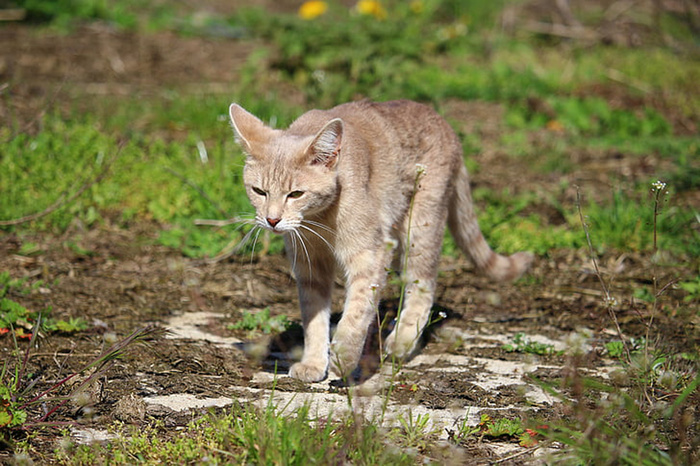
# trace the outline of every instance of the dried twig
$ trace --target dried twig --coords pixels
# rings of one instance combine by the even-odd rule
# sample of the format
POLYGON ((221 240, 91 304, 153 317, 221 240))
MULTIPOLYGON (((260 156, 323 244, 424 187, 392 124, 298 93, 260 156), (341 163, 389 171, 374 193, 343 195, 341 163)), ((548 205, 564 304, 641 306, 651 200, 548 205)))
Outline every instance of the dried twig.
POLYGON ((606 72, 606 76, 610 79, 617 82, 633 88, 638 90, 644 93, 650 93, 654 90, 650 85, 642 81, 629 76, 615 69, 609 68, 606 72))
POLYGON ((215 226, 220 227, 227 226, 233 224, 245 222, 248 220, 240 217, 232 217, 234 218, 224 220, 202 219, 195 219, 194 222, 195 225, 211 226, 215 226))
POLYGON ((524 26, 528 31, 536 33, 562 37, 571 39, 591 41, 598 41, 600 38, 600 34, 593 30, 582 26, 568 26, 561 24, 554 24, 535 21, 528 21, 524 26))

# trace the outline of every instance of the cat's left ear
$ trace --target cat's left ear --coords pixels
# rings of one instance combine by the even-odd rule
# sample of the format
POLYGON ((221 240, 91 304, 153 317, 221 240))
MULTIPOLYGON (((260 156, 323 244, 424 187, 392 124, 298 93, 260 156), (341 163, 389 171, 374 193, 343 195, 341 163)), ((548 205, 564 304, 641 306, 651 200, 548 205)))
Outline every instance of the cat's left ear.
POLYGON ((328 168, 332 168, 336 165, 340 152, 343 133, 343 122, 339 117, 328 122, 317 134, 312 142, 308 147, 306 152, 310 159, 312 165, 322 165, 328 168))

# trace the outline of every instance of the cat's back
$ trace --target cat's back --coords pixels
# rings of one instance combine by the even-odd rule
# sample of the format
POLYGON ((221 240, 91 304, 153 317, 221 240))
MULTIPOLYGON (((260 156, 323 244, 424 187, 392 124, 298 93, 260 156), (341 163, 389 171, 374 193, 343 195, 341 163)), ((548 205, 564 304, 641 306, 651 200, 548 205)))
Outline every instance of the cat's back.
POLYGON ((290 130, 314 132, 331 119, 340 118, 346 123, 361 131, 380 128, 384 130, 389 129, 393 132, 400 132, 418 129, 435 129, 444 127, 446 123, 442 117, 432 108, 420 103, 408 100, 398 100, 383 102, 375 102, 368 100, 359 101, 342 104, 327 110, 310 110, 298 118, 291 126, 290 130))
POLYGON ((294 132, 310 134, 315 134, 325 123, 334 118, 342 119, 353 139, 360 139, 370 146, 399 147, 406 149, 424 148, 428 146, 453 146, 459 143, 449 124, 431 107, 420 103, 408 100, 398 100, 382 102, 375 102, 368 100, 363 100, 339 105, 327 110, 312 110, 304 114, 295 121, 289 129, 294 132))

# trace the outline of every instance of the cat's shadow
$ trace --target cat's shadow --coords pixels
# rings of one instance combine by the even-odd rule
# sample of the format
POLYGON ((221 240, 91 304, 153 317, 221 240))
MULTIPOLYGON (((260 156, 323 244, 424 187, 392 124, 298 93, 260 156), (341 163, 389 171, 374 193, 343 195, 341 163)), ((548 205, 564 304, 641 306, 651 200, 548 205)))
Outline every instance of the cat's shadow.
MULTIPOLYGON (((374 320, 369 330, 362 357, 358 366, 347 381, 336 380, 332 382, 332 386, 341 386, 359 384, 367 380, 380 371, 382 362, 381 353, 381 342, 384 342, 395 326, 395 320, 399 304, 399 298, 382 300, 379 305, 379 319, 374 320), (381 334, 378 328, 381 321, 381 334)), ((286 373, 291 365, 301 356, 304 342, 303 328, 298 324, 294 324, 269 340, 267 356, 263 363, 263 369, 267 372, 282 374, 286 373)), ((434 303, 430 323, 421 336, 415 351, 410 357, 402 361, 404 363, 421 353, 429 340, 446 321, 452 319, 458 319, 462 316, 453 310, 434 303)), ((343 313, 338 312, 331 316, 332 326, 336 326, 343 313)), ((385 358, 383 364, 391 364, 391 359, 385 358)))

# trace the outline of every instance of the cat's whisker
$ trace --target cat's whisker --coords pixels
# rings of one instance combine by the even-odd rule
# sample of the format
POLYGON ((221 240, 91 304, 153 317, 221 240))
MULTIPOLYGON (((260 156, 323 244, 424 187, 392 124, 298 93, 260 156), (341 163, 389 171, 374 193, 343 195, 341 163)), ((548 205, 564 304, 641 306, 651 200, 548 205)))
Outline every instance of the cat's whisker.
POLYGON ((255 249, 259 235, 262 230, 262 228, 258 227, 256 229, 256 233, 254 238, 252 247, 251 252, 251 259, 250 261, 252 265, 254 259, 255 249))
POLYGON ((250 239, 255 232, 260 230, 260 227, 258 225, 254 225, 252 229, 246 233, 242 239, 236 244, 236 239, 227 244, 219 254, 213 258, 207 260, 208 263, 216 263, 229 257, 235 254, 241 250, 250 239))
POLYGON ((306 219, 302 220, 301 219, 301 224, 306 223, 313 226, 316 226, 334 235, 336 234, 334 230, 326 225, 322 223, 306 219))
POLYGON ((291 263, 292 261, 292 270, 296 270, 297 255, 296 236, 292 234, 288 234, 289 237, 293 253, 291 263))
POLYGON ((313 229, 305 225, 301 224, 300 227, 308 231, 309 231, 315 235, 323 241, 332 253, 336 252, 335 251, 334 246, 325 238, 319 233, 313 229))
POLYGON ((299 240, 307 260, 307 264, 309 268, 309 277, 311 277, 313 272, 312 267, 310 256, 306 245, 304 241, 304 237, 302 232, 297 229, 293 229, 292 232, 297 236, 299 240))
POLYGON ((195 219, 194 222, 195 225, 210 226, 215 226, 219 227, 226 226, 233 224, 239 224, 244 225, 253 223, 253 219, 240 216, 236 216, 229 219, 220 220, 214 219, 195 219))

